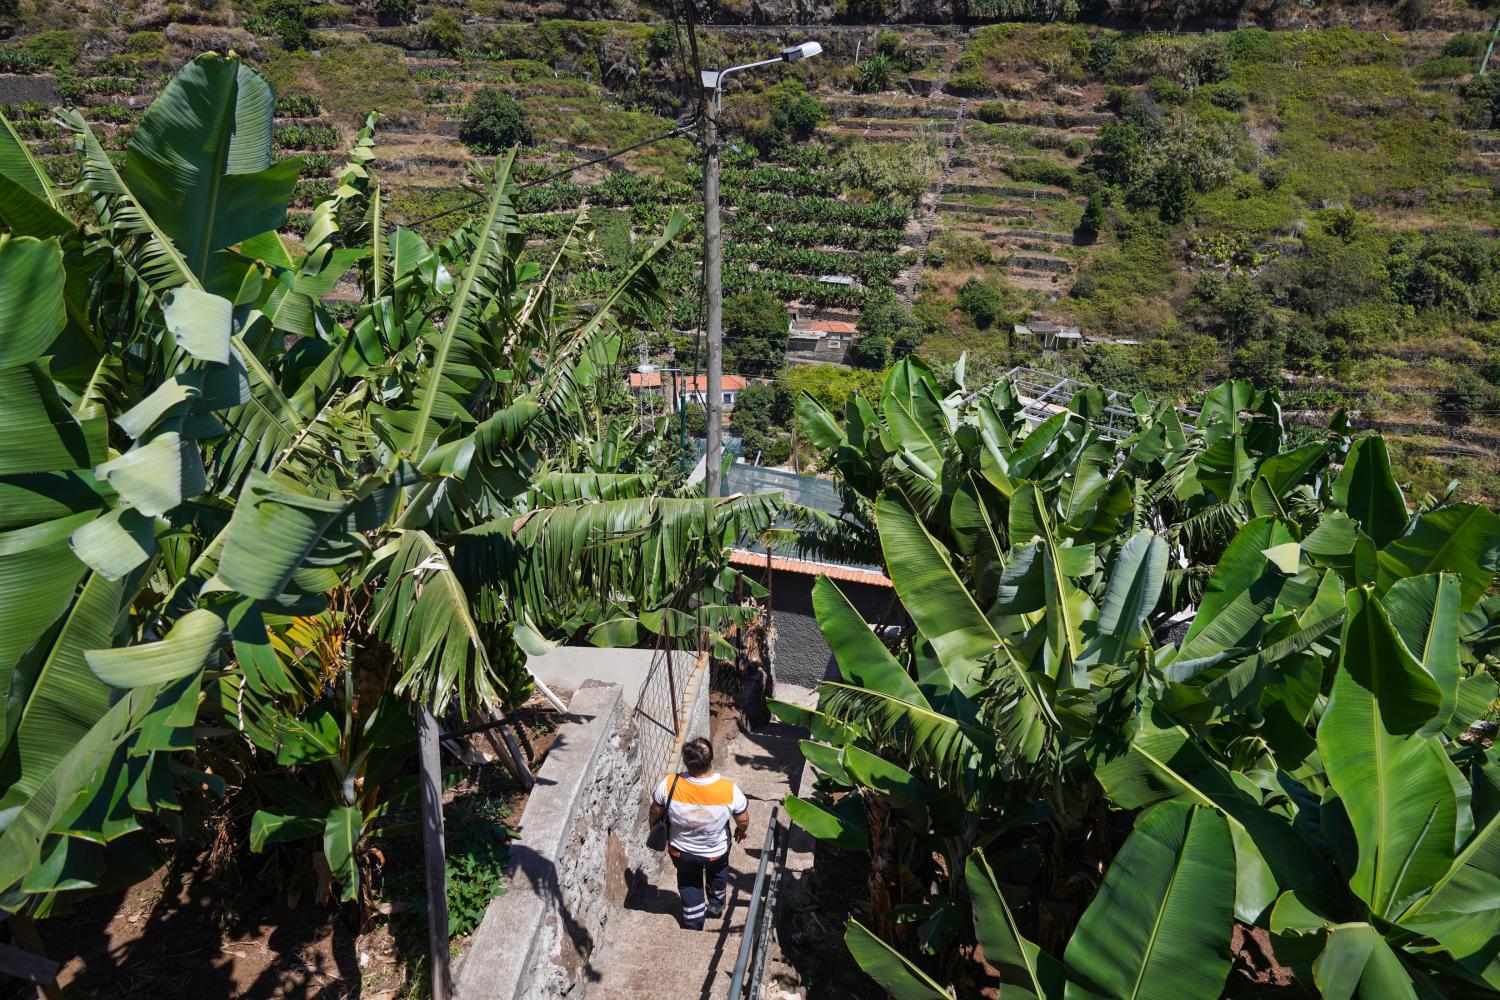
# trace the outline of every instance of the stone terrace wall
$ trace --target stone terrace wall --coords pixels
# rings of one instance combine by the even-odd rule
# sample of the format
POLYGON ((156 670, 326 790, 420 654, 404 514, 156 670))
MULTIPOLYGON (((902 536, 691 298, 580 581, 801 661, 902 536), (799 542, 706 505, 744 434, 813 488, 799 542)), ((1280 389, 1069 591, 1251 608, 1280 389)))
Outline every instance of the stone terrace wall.
POLYGON ((634 873, 648 864, 651 853, 644 847, 646 802, 638 750, 619 685, 585 685, 572 697, 568 722, 561 726, 519 822, 520 840, 513 846, 507 893, 492 902, 458 969, 456 1000, 527 1000, 583 996, 595 975, 591 962, 599 947, 612 911, 620 910, 634 873))

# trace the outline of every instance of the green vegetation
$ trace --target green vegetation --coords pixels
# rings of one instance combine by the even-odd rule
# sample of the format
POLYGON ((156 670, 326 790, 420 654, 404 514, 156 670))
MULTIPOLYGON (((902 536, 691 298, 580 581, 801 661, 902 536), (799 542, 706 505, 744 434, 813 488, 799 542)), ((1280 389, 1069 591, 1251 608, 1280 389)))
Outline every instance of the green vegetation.
POLYGON ((778 465, 787 461, 791 454, 792 442, 788 431, 794 419, 793 391, 782 382, 754 383, 739 392, 730 419, 730 431, 741 438, 741 452, 746 459, 764 465, 778 465))
POLYGON ((723 324, 725 343, 725 370, 752 377, 775 376, 784 368, 788 337, 789 321, 786 307, 778 297, 764 290, 758 289, 727 297, 723 306, 723 324))
POLYGON ((460 139, 478 153, 497 153, 515 146, 530 146, 534 140, 527 113, 511 96, 494 88, 486 87, 476 93, 466 112, 460 128, 460 139))
POLYGON ((880 987, 901 1000, 1011 992, 1056 1000, 1069 996, 1259 996, 1262 962, 1275 961, 1284 986, 1309 996, 1486 995, 1500 986, 1491 957, 1500 937, 1477 899, 1500 874, 1493 793, 1500 768, 1481 731, 1496 715, 1495 576, 1500 567, 1500 518, 1486 507, 1426 496, 1409 507, 1379 436, 1352 437, 1338 426, 1293 439, 1275 393, 1230 381, 1199 398, 1191 432, 1172 403, 1143 408, 1122 441, 1103 437, 1103 395, 1090 388, 1037 427, 1023 417, 1016 387, 1005 381, 975 393, 911 360, 891 369, 876 405, 849 405, 843 422, 807 395, 796 403, 804 430, 834 471, 870 537, 806 533, 802 547, 864 545, 863 558, 883 565, 912 623, 895 637, 876 634, 829 578, 814 586, 813 607, 841 670, 812 709, 772 702, 777 715, 812 732, 805 754, 819 773, 816 793, 786 800, 789 817, 831 847, 868 858, 868 910, 849 922, 844 939, 854 959, 880 987))
MULTIPOLYGON (((514 221, 518 192, 509 159, 479 175, 485 205, 431 245, 411 229, 378 226, 385 204, 373 175, 375 115, 367 120, 297 240, 284 237, 300 159, 276 157, 273 88, 240 59, 208 53, 179 71, 140 119, 117 165, 82 114, 58 112, 83 161, 76 187, 49 177, 0 119, 0 385, 0 422, 14 437, 0 465, 0 663, 18 721, 0 740, 0 792, 12 819, 0 833, 0 876, 17 922, 59 915, 92 892, 142 880, 172 851, 186 867, 212 846, 243 865, 246 851, 273 856, 259 871, 281 893, 321 875, 326 888, 315 904, 345 902, 359 925, 371 921, 373 846, 415 820, 415 713, 427 709, 456 729, 482 709, 513 710, 532 690, 523 655, 563 641, 647 645, 689 613, 720 653, 725 629, 744 618, 737 593, 764 593, 726 565, 729 543, 767 528, 778 502, 762 495, 723 502, 676 495, 656 471, 665 422, 643 433, 619 382, 624 343, 667 304, 653 267, 686 222, 674 212, 639 251, 601 266, 587 250, 584 226, 560 242, 551 269, 532 267, 514 221), (359 289, 338 320, 325 298, 342 279, 359 289), (638 540, 627 557, 594 529, 605 522, 638 540)), ((449 863, 454 929, 471 928, 496 890, 508 832, 489 815, 472 838, 459 822, 449 863)))
POLYGON ((440 8, 417 27, 418 37, 424 47, 446 53, 456 53, 464 46, 465 38, 462 24, 452 12, 444 8, 440 8))

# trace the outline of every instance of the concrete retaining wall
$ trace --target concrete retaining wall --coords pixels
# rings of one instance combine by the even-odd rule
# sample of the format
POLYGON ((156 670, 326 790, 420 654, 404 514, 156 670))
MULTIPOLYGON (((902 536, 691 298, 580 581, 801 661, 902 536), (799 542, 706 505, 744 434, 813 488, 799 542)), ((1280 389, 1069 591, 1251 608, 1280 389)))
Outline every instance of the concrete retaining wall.
POLYGON ((591 962, 612 910, 618 910, 628 891, 631 873, 646 866, 650 854, 644 846, 645 795, 637 746, 627 720, 621 687, 614 684, 592 686, 592 681, 573 694, 568 722, 560 727, 518 824, 521 840, 512 846, 507 894, 491 902, 456 975, 456 1000, 527 1000, 583 996, 592 973, 591 962))

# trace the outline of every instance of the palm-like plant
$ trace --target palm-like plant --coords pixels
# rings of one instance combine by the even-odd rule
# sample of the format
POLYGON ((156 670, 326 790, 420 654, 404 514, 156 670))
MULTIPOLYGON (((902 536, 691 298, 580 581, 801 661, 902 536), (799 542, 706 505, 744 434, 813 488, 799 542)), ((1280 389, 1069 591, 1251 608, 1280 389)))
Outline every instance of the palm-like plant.
POLYGON ((938 384, 917 364, 889 376, 879 412, 856 401, 842 426, 804 398, 803 420, 860 504, 871 501, 885 565, 915 627, 893 651, 872 634, 830 582, 819 582, 816 610, 844 677, 825 686, 817 713, 782 712, 814 727, 809 757, 840 796, 836 804, 792 800, 787 807, 812 832, 852 848, 883 838, 913 877, 898 883, 901 923, 851 926, 848 944, 869 973, 897 996, 930 997, 975 975, 962 946, 978 942, 1003 983, 1037 997, 1215 995, 1225 989, 1233 922, 1263 926, 1302 983, 1339 996, 1485 995, 1500 984, 1492 959, 1500 934, 1479 902, 1500 878, 1492 847, 1497 823, 1487 803, 1496 770, 1486 751, 1461 737, 1497 696, 1491 645, 1497 602, 1484 598, 1500 565, 1500 516, 1471 503, 1408 508, 1379 437, 1346 438, 1339 426, 1309 445, 1287 449, 1274 398, 1233 382, 1208 394, 1196 429, 1186 433, 1170 408, 1140 409, 1138 431, 1120 443, 1103 440, 1087 393, 1034 429, 1021 424, 1009 385, 974 394, 938 384), (1170 585, 1173 565, 1204 570, 1201 589, 1170 585), (1164 621, 1190 620, 1179 643, 1155 639, 1164 621), (923 958, 915 959, 899 928, 915 920, 923 958), (1208 511, 1224 511, 1220 529, 1201 530, 1208 511))
POLYGON ((412 748, 401 699, 459 713, 517 692, 515 640, 535 649, 566 638, 628 643, 654 633, 711 639, 741 614, 730 596, 740 582, 721 557, 728 538, 766 526, 775 502, 762 496, 711 500, 659 496, 650 473, 607 467, 622 449, 594 448, 593 392, 610 376, 626 329, 662 298, 651 264, 683 225, 680 217, 590 303, 570 302, 558 289, 567 273, 591 266, 588 215, 581 213, 549 262, 526 260, 508 158, 480 178, 489 196, 483 214, 436 247, 385 221, 382 194, 371 173, 372 117, 300 246, 279 236, 298 165, 271 159, 272 92, 265 80, 236 59, 207 54, 183 69, 146 114, 117 171, 79 115, 63 114, 84 152, 80 184, 60 192, 5 125, 0 138, 0 362, 0 421, 9 443, 0 464, 0 665, 12 710, 0 751, 7 822, 0 834, 0 879, 7 909, 43 913, 70 893, 130 875, 125 849, 143 844, 142 817, 176 805, 173 776, 202 737, 257 760, 332 768, 327 784, 262 781, 252 846, 316 835, 346 899, 358 895, 360 842, 391 810, 380 781, 412 748), (351 326, 336 324, 320 300, 354 266, 364 294, 351 326))

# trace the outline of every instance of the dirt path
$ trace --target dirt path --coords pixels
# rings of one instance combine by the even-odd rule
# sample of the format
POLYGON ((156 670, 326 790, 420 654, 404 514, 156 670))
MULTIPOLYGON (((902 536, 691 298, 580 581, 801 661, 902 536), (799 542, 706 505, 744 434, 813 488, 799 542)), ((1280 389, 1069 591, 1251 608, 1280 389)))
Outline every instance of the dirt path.
POLYGON ((624 911, 609 922, 609 939, 594 966, 602 976, 589 984, 588 996, 616 1000, 720 1000, 725 997, 737 957, 770 812, 800 780, 804 761, 798 744, 803 731, 775 721, 750 734, 735 735, 718 765, 721 773, 739 783, 750 804, 751 832, 745 843, 732 848, 728 910, 722 918, 709 920, 704 931, 684 931, 677 922, 678 903, 672 866, 666 861, 626 902, 624 911))

